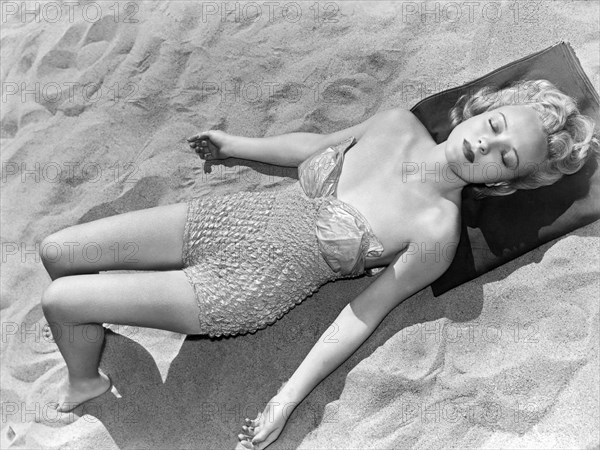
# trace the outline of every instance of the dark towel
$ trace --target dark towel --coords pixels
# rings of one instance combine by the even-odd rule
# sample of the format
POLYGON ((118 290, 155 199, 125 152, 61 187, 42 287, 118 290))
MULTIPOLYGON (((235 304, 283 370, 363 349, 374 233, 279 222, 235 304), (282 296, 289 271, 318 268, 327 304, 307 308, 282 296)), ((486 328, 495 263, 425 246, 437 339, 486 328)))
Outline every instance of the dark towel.
MULTIPOLYGON (((544 243, 590 223, 600 218, 600 205, 598 201, 600 188, 600 173, 596 159, 592 158, 578 173, 564 177, 553 185, 532 190, 522 190, 508 196, 475 200, 470 189, 463 189, 462 222, 461 238, 455 258, 446 273, 432 284, 433 293, 437 296, 517 257, 544 243)), ((600 122, 600 98, 581 66, 573 50, 568 43, 562 42, 508 64, 464 85, 435 94, 421 101, 411 109, 426 127, 437 143, 445 141, 451 130, 448 112, 463 93, 471 93, 484 86, 506 87, 512 82, 522 80, 545 79, 576 100, 581 113, 591 117, 596 123, 596 132, 600 122)))

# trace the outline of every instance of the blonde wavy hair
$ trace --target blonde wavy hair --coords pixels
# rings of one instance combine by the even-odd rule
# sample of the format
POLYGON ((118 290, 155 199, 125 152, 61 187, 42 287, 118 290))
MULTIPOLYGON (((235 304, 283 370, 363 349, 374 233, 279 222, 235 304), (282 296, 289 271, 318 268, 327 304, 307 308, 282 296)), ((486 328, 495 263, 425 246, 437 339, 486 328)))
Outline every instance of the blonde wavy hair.
POLYGON ((483 87, 472 95, 466 94, 461 96, 449 113, 452 128, 474 116, 505 105, 523 105, 533 108, 537 113, 547 137, 547 157, 541 165, 537 165, 533 170, 512 180, 488 185, 472 185, 476 198, 507 195, 521 189, 533 189, 543 186, 551 185, 565 175, 572 174, 581 169, 589 157, 599 154, 600 142, 594 131, 594 122, 588 117, 580 113, 574 100, 556 88, 551 82, 542 79, 516 82, 501 90, 493 87, 483 87))

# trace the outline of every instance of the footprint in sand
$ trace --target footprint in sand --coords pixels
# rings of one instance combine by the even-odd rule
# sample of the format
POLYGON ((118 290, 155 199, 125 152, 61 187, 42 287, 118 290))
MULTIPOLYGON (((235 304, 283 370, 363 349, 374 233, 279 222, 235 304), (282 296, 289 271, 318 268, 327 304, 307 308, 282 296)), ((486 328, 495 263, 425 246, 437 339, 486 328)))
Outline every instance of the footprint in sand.
POLYGON ((118 25, 112 16, 106 16, 101 19, 93 23, 89 28, 83 40, 82 45, 77 54, 77 68, 81 70, 86 68, 94 64, 94 62, 99 61, 104 54, 117 33, 118 25))
POLYGON ((13 111, 4 114, 4 116, 0 122, 0 138, 5 139, 9 139, 15 137, 19 130, 17 114, 13 111))
POLYGON ((106 16, 90 25, 87 23, 77 23, 68 28, 58 42, 42 59, 42 63, 38 69, 38 75, 44 75, 56 69, 66 69, 72 67, 76 67, 82 69, 91 65, 101 57, 104 53, 109 44, 116 36, 119 24, 115 22, 112 16, 106 16))
MULTIPOLYGON (((44 76, 57 70, 75 67, 79 69, 89 66, 101 56, 107 46, 107 42, 113 39, 117 31, 118 23, 115 23, 112 17, 107 16, 97 21, 90 26, 86 23, 76 23, 69 27, 57 43, 42 59, 41 63, 38 67, 38 75, 44 76), (99 54, 97 46, 91 51, 85 47, 98 42, 103 42, 102 47, 102 53, 99 54), (81 41, 85 34, 85 38, 81 46, 78 45, 81 41), (82 55, 84 60, 85 64, 82 64, 82 55), (93 59, 91 56, 97 56, 93 59)), ((21 67, 30 67, 32 63, 31 56, 26 53, 21 60, 21 67)))
POLYGON ((39 104, 33 103, 34 104, 24 105, 24 106, 20 115, 19 120, 19 129, 23 128, 30 124, 39 123, 50 119, 51 115, 50 111, 46 108, 39 104))
MULTIPOLYGON (((42 56, 36 67, 36 77, 40 80, 47 80, 50 82, 44 85, 43 95, 38 96, 36 102, 48 111, 50 115, 55 115, 60 105, 72 98, 72 87, 64 83, 64 81, 73 81, 73 71, 77 66, 76 62, 77 54, 70 48, 77 38, 77 32, 74 27, 70 27, 60 40, 52 49, 42 56)), ((46 117, 38 111, 31 115, 31 111, 23 111, 20 118, 20 122, 27 123, 31 123, 46 117)), ((33 64, 35 59, 35 54, 30 55, 34 60, 27 60, 27 54, 21 59, 21 66, 24 68, 33 64)))
POLYGON ((363 72, 375 78, 380 83, 386 83, 395 74, 405 58, 402 51, 394 52, 393 58, 388 57, 385 52, 380 51, 376 51, 361 58, 362 62, 358 67, 357 72, 362 73, 363 72))
POLYGON ((383 91, 378 80, 372 76, 365 73, 359 73, 353 77, 341 78, 328 83, 321 83, 314 88, 315 100, 320 106, 306 116, 306 126, 324 131, 337 130, 360 122, 375 113, 380 106, 383 95, 383 91))
POLYGON ((87 28, 86 23, 75 23, 67 29, 59 41, 56 45, 56 49, 70 49, 75 47, 81 40, 87 28))
POLYGON ((30 69, 34 62, 37 56, 37 46, 31 45, 31 44, 22 49, 22 55, 18 63, 17 70, 21 73, 26 73, 30 69))
POLYGON ((199 178, 203 176, 203 172, 202 167, 195 166, 191 168, 187 168, 178 171, 179 179, 179 186, 183 188, 194 186, 199 178))
POLYGON ((111 41, 115 36, 119 25, 112 16, 107 15, 101 19, 93 23, 88 30, 87 34, 84 39, 83 46, 85 46, 91 43, 103 41, 111 41))
POLYGON ((68 50, 53 49, 44 55, 37 70, 38 76, 42 77, 46 77, 58 71, 71 68, 76 66, 75 62, 76 58, 76 54, 68 50))

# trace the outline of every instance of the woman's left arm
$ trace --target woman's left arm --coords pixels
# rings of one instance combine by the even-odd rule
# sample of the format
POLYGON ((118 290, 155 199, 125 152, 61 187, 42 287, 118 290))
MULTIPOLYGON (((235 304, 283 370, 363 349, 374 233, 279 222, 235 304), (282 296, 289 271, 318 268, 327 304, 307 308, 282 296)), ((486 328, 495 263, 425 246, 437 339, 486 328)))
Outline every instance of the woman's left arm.
POLYGON ((359 348, 362 343, 371 335, 388 313, 404 300, 429 285, 445 272, 450 262, 446 255, 435 255, 431 253, 409 252, 411 248, 436 248, 434 242, 425 242, 421 245, 409 246, 407 251, 397 256, 375 281, 345 307, 331 325, 322 335, 289 380, 278 393, 289 402, 299 403, 309 394, 316 385, 338 367, 359 348))
MULTIPOLYGON (((392 309, 405 299, 429 285, 445 272, 451 261, 448 254, 440 255, 408 250, 416 248, 420 249, 436 248, 435 243, 441 241, 430 237, 427 241, 408 247, 407 251, 398 255, 374 282, 344 308, 327 331, 325 331, 294 373, 270 402, 262 416, 253 421, 254 442, 263 442, 267 445, 275 439, 293 410, 312 390, 316 385, 337 368, 360 347, 392 309), (274 411, 283 413, 285 418, 273 417, 274 411), (267 412, 272 416, 270 421, 264 418, 267 412)), ((263 449, 263 445, 254 448, 263 449)))

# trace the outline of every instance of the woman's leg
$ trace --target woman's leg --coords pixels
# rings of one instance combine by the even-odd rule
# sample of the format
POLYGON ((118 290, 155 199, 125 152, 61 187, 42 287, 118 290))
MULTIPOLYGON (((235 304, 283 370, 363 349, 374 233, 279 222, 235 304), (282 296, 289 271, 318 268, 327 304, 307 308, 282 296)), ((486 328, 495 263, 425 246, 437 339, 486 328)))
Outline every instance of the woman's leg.
POLYGON ((45 238, 41 243, 40 250, 42 261, 52 280, 68 275, 97 273, 108 270, 168 270, 179 269, 183 266, 182 259, 183 233, 187 214, 187 203, 177 203, 124 213, 65 228, 45 238))
POLYGON ((110 387, 108 378, 99 372, 98 368, 104 336, 103 323, 122 324, 168 330, 185 334, 197 334, 201 332, 198 317, 199 313, 194 291, 182 270, 125 274, 106 274, 65 276, 51 283, 42 296, 42 307, 55 340, 67 364, 69 376, 59 390, 58 407, 59 411, 67 411, 79 404, 103 393, 110 387))
POLYGON ((183 234, 187 215, 187 203, 179 203, 135 211, 65 228, 45 238, 40 249, 43 263, 53 281, 43 294, 42 307, 57 344, 67 364, 70 376, 59 392, 59 410, 69 410, 77 404, 101 394, 109 387, 108 378, 97 371, 104 335, 102 323, 127 324, 164 329, 189 334, 200 333, 197 317, 198 311, 193 289, 180 269, 182 265, 183 234), (161 272, 122 274, 97 273, 105 270, 166 270, 161 272))

